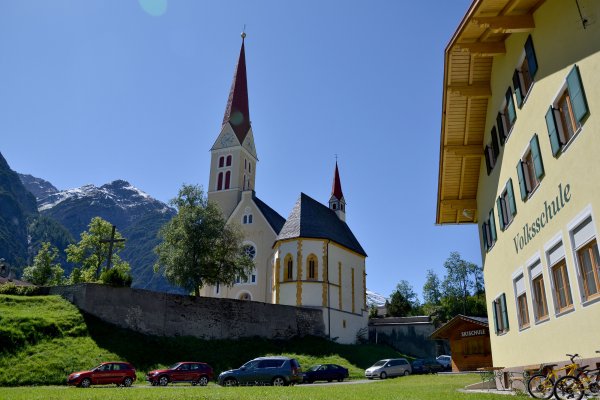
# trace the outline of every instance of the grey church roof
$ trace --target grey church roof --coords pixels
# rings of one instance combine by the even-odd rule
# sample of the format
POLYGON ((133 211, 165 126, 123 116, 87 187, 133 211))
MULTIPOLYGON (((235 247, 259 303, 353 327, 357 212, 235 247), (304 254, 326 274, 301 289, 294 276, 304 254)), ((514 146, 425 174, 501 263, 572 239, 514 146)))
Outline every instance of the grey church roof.
POLYGON ((259 209, 275 232, 277 234, 279 234, 285 222, 285 218, 284 218, 269 206, 261 200, 255 196, 253 196, 253 200, 256 205, 259 209))
POLYGON ((346 223, 340 219, 334 211, 303 193, 301 193, 299 198, 291 213, 280 232, 276 240, 281 240, 301 237, 308 238, 312 238, 329 239, 366 257, 366 253, 346 223))

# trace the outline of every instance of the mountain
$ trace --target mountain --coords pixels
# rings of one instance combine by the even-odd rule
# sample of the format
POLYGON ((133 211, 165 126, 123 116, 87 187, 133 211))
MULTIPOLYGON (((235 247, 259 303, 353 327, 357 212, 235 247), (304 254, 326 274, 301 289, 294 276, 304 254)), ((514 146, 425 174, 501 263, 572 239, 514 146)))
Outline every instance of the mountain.
POLYGON ((52 194, 59 192, 59 190, 49 182, 43 179, 34 177, 32 175, 24 174, 18 174, 19 177, 24 186, 38 199, 42 199, 52 194))
MULTIPOLYGON (((90 184, 77 188, 59 191, 53 191, 50 183, 38 178, 26 178, 22 180, 31 191, 37 191, 42 197, 38 197, 38 208, 41 215, 56 221, 63 225, 77 242, 82 232, 86 231, 92 218, 98 216, 112 223, 126 239, 125 249, 120 253, 121 258, 130 264, 133 277, 133 287, 155 290, 182 293, 181 289, 171 286, 162 275, 153 274, 153 266, 157 258, 152 249, 160 242, 157 236, 159 228, 175 215, 176 211, 160 201, 152 197, 124 180, 117 180, 99 187, 90 184)), ((71 268, 65 268, 68 272, 71 268)))
POLYGON ((372 291, 366 290, 367 301, 367 307, 369 307, 372 305, 379 306, 383 306, 387 300, 387 298, 382 295, 372 291))
POLYGON ((37 216, 38 212, 34 195, 29 192, 21 182, 17 173, 11 169, 3 155, 0 152, 0 258, 4 258, 6 262, 14 268, 19 276, 20 268, 26 264, 28 256, 28 222, 29 218, 37 216))

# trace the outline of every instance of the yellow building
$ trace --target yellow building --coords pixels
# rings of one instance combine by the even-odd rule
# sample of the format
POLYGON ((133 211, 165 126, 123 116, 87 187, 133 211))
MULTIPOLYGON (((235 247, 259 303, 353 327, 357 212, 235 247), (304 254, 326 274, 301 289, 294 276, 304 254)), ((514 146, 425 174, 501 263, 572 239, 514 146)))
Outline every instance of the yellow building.
POLYGON ((567 361, 566 353, 578 353, 592 363, 598 361, 600 317, 600 260, 597 241, 600 213, 600 44, 600 2, 596 0, 475 0, 446 47, 437 210, 437 224, 477 223, 479 228, 494 366, 518 368, 538 363, 567 361))

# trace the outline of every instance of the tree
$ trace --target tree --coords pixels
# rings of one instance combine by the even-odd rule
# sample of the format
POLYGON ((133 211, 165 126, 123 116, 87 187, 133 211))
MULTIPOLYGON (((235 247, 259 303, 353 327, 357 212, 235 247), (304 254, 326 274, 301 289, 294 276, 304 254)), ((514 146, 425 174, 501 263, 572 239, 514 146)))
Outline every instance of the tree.
POLYGON ((64 278, 63 276, 64 272, 59 263, 53 263, 59 254, 59 250, 48 242, 43 242, 40 249, 34 258, 33 265, 25 268, 23 274, 23 279, 36 285, 58 285, 62 283, 64 278))
POLYGON ((459 313, 481 315, 482 309, 485 310, 485 299, 482 299, 484 290, 481 267, 473 263, 463 260, 458 252, 452 252, 444 264, 447 273, 442 284, 442 289, 443 295, 442 302, 448 313, 449 318, 459 313))
POLYGON ((390 300, 386 302, 387 315, 395 317, 404 317, 409 315, 412 309, 410 302, 404 297, 400 291, 395 290, 390 297, 390 300))
POLYGON ((162 227, 158 234, 163 240, 155 249, 158 259, 154 267, 155 272, 163 270, 164 275, 171 283, 179 286, 199 296, 201 288, 206 285, 220 285, 232 286, 238 277, 246 279, 254 267, 253 261, 245 254, 242 234, 238 225, 228 225, 222 216, 219 208, 205 197, 202 188, 196 185, 183 185, 178 194, 170 203, 179 210, 177 215, 162 227))
MULTIPOLYGON (((69 245, 66 250, 67 256, 67 260, 78 265, 78 272, 74 272, 71 276, 72 283, 79 282, 98 282, 104 265, 108 262, 109 244, 102 241, 111 237, 112 231, 112 224, 105 220, 99 217, 93 217, 88 227, 88 231, 82 232, 78 243, 69 245)), ((128 263, 121 260, 118 254, 125 246, 124 241, 118 241, 113 244, 112 267, 124 274, 130 275, 130 268, 128 263)), ((114 239, 119 240, 123 239, 122 235, 116 230, 114 239)))
POLYGON ((441 283, 439 278, 432 269, 427 270, 426 281, 423 287, 423 296, 425 304, 435 305, 439 305, 442 296, 441 289, 441 283))

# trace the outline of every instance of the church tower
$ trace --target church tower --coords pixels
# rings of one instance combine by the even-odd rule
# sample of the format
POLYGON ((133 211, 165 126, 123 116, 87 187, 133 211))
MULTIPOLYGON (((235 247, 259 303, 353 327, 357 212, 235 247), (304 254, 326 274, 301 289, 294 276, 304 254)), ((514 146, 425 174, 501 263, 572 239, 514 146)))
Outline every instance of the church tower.
POLYGON ((332 191, 331 196, 329 200, 329 208, 335 211, 339 219, 345 222, 346 218, 345 214, 346 204, 342 191, 338 168, 337 161, 336 162, 334 176, 332 187, 332 191))
POLYGON ((242 33, 242 44, 225 111, 220 134, 211 149, 211 163, 208 194, 208 199, 219 205, 225 219, 228 219, 240 201, 244 191, 252 191, 255 187, 256 164, 258 160, 255 148, 249 113, 249 107, 246 68, 244 40, 247 34, 242 33))

